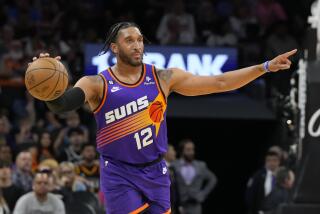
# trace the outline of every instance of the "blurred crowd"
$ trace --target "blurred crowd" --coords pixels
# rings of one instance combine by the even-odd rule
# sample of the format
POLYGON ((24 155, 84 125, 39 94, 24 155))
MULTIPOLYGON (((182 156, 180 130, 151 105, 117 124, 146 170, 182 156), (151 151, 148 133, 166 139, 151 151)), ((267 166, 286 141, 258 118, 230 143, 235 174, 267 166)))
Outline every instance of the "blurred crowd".
MULTIPOLYGON (((70 73, 70 87, 83 75, 84 56, 83 47, 85 43, 103 43, 108 29, 114 23, 120 21, 134 21, 141 26, 142 31, 153 44, 170 45, 186 45, 218 47, 237 47, 240 67, 260 63, 290 49, 304 47, 304 35, 307 28, 306 20, 309 13, 311 0, 304 1, 292 0, 287 5, 285 0, 172 0, 168 1, 146 0, 137 1, 115 0, 104 1, 100 0, 57 1, 41 0, 0 0, 0 153, 0 206, 4 195, 8 210, 12 211, 15 203, 20 196, 32 190, 38 195, 54 192, 61 197, 69 209, 87 209, 80 206, 72 206, 85 197, 98 212, 103 202, 103 195, 99 193, 99 162, 95 147, 95 122, 86 106, 76 111, 61 115, 56 115, 48 111, 44 103, 34 99, 25 91, 24 75, 28 62, 41 52, 48 52, 53 56, 60 55, 64 64, 70 73), (89 192, 88 195, 74 194, 82 191, 89 192), (93 195, 98 201, 89 199, 93 195)), ((273 91, 288 91, 289 77, 278 76, 264 78, 272 96, 273 91), (272 87, 267 81, 272 78, 272 87)), ((214 185, 214 181, 205 193, 198 195, 197 200, 203 201, 214 185)), ((21 202, 19 210, 27 204, 21 202)), ((205 171, 206 176, 213 178, 211 174, 205 171)), ((204 165, 200 164, 200 168, 207 169, 204 165)), ((23 200, 31 200, 30 195, 23 200)), ((57 202, 56 207, 62 207, 57 202)), ((191 169, 191 175, 195 171, 191 169)))

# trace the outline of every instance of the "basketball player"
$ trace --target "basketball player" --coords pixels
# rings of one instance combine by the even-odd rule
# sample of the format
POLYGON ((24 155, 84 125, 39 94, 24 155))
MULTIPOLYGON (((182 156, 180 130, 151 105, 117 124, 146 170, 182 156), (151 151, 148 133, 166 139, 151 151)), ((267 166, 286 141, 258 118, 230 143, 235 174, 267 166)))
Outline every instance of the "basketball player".
MULTIPOLYGON (((62 96, 55 100, 46 102, 49 108, 54 112, 58 113, 77 109, 85 103, 88 103, 95 117, 97 124, 97 148, 101 157, 101 188, 105 195, 107 213, 115 214, 148 212, 157 214, 162 213, 170 213, 170 184, 168 171, 163 156, 167 149, 166 109, 168 95, 173 92, 188 96, 194 96, 228 91, 240 88, 258 77, 268 72, 275 72, 290 68, 291 63, 288 57, 295 54, 297 50, 292 50, 264 63, 215 76, 196 76, 179 68, 157 69, 152 65, 143 63, 144 45, 144 37, 137 25, 129 22, 122 22, 114 25, 110 28, 102 53, 106 52, 109 48, 115 54, 117 61, 115 65, 95 76, 84 76, 77 82, 73 88, 66 91, 62 96)), ((48 57, 50 54, 40 54, 40 57, 48 57)))

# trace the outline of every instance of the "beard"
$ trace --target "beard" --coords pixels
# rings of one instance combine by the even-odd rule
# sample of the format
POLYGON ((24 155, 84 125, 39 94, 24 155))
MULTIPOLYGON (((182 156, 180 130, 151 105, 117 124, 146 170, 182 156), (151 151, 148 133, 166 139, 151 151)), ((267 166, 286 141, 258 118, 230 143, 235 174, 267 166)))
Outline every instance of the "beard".
POLYGON ((132 57, 129 55, 125 53, 120 48, 119 53, 119 57, 121 60, 122 61, 127 64, 131 66, 137 67, 142 65, 143 55, 142 53, 141 56, 140 60, 134 60, 133 57, 132 57))

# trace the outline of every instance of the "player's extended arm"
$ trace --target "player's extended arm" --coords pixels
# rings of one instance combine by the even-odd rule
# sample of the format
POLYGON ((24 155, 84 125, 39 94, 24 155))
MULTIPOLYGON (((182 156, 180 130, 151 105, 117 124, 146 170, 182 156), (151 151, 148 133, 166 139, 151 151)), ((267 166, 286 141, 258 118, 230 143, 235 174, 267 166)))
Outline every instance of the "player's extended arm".
MULTIPOLYGON (((176 68, 167 69, 163 70, 158 70, 158 75, 168 92, 174 91, 183 95, 190 96, 204 95, 212 93, 223 92, 237 89, 243 86, 257 78, 267 72, 266 71, 263 64, 253 66, 244 68, 229 72, 224 73, 220 75, 207 77, 201 76, 197 76, 183 70, 176 68)), ((269 71, 274 72, 281 70, 285 70, 290 68, 291 62, 288 57, 296 53, 297 51, 296 49, 280 55, 269 61, 268 66, 269 71)))

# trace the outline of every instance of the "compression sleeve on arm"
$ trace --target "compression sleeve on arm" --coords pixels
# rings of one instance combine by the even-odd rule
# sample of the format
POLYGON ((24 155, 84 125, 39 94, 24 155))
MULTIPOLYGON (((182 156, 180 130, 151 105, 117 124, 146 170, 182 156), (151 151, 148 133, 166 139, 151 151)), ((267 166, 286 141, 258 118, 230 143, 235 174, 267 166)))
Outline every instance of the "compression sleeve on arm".
POLYGON ((78 87, 74 87, 74 88, 67 90, 63 95, 56 99, 51 101, 46 101, 46 103, 49 109, 55 113, 61 113, 74 110, 80 107, 84 104, 85 100, 85 95, 84 91, 80 88, 78 87))

